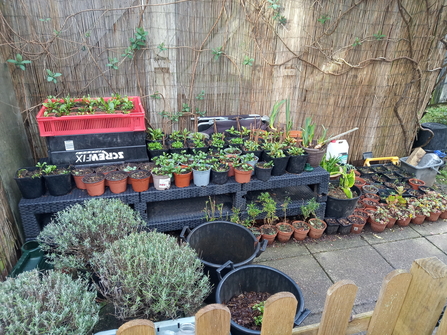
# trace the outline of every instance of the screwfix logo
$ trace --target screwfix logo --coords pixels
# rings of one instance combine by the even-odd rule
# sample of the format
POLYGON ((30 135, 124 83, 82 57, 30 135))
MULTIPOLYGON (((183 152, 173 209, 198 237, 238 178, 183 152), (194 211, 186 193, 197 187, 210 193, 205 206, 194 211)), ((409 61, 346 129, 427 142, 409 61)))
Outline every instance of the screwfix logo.
POLYGON ((113 160, 124 159, 124 153, 122 152, 108 152, 104 150, 98 150, 96 151, 90 151, 76 152, 76 163, 82 163, 89 162, 102 161, 113 160))

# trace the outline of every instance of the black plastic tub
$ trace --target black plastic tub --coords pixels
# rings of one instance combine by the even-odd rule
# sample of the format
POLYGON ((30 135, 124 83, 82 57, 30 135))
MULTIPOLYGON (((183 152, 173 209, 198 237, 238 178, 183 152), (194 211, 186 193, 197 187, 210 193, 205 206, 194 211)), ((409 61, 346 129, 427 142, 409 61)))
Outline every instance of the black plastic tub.
MULTIPOLYGON (((213 291, 206 301, 209 302, 214 302, 215 290, 219 282, 219 278, 216 270, 229 261, 234 264, 234 269, 249 264, 264 251, 267 245, 267 241, 259 243, 251 231, 243 226, 235 223, 224 221, 212 221, 200 225, 191 231, 188 227, 184 227, 179 237, 188 243, 190 247, 195 250, 204 266, 204 271, 208 274, 213 285, 213 291), (189 235, 185 239, 185 232, 189 235)), ((231 270, 230 265, 228 268, 221 271, 223 275, 231 270)))
MULTIPOLYGON (((246 292, 254 291, 257 292, 267 292, 271 294, 282 292, 290 292, 294 295, 298 302, 296 311, 295 324, 297 326, 309 315, 310 311, 304 308, 304 299, 300 288, 289 276, 278 270, 267 266, 259 265, 247 265, 235 269, 226 274, 222 279, 217 287, 216 294, 216 302, 225 304, 234 296, 246 292)), ((231 320, 231 335, 249 335, 260 334, 260 332, 243 327, 231 320)))

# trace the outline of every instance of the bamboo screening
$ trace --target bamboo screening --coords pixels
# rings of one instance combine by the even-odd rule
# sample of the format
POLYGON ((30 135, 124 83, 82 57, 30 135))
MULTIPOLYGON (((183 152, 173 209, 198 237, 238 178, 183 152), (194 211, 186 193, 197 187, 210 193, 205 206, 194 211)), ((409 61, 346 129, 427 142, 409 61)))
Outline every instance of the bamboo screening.
MULTIPOLYGON (((46 157, 46 143, 38 134, 35 117, 41 103, 48 95, 80 97, 84 95, 109 96, 113 93, 141 96, 145 107, 148 126, 161 127, 167 131, 192 126, 191 118, 197 110, 208 115, 244 114, 251 113, 268 115, 276 101, 290 99, 293 127, 299 130, 306 116, 312 116, 314 121, 329 128, 329 134, 335 135, 356 127, 358 131, 344 137, 350 143, 350 158, 352 162, 360 160, 363 152, 373 151, 374 156, 407 156, 417 131, 419 120, 430 97, 445 54, 445 20, 447 15, 442 0, 413 1, 407 0, 348 1, 296 0, 176 0, 145 1, 117 0, 83 0, 72 2, 49 0, 6 1, 1 8, 0 24, 1 54, 4 60, 13 59, 18 53, 31 62, 24 71, 9 63, 18 104, 23 113, 28 136, 36 158, 46 157), (123 56, 138 26, 148 32, 145 46, 134 52, 132 58, 123 56), (56 83, 47 80, 47 69, 61 74, 56 83)), ((279 120, 285 122, 284 112, 279 120)))

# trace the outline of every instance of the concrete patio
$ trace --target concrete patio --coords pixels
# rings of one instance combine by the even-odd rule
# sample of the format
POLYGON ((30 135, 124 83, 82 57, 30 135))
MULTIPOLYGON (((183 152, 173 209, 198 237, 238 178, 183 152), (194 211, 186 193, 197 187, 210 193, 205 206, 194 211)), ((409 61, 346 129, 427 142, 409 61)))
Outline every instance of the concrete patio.
POLYGON ((359 288, 353 312, 355 314, 373 310, 380 290, 383 278, 390 272, 396 269, 402 269, 409 270, 414 259, 436 256, 443 262, 447 264, 447 221, 439 220, 433 223, 426 222, 421 225, 410 224, 406 227, 395 226, 380 233, 372 233, 368 224, 360 235, 323 235, 322 239, 314 240, 308 238, 302 242, 291 240, 284 244, 276 242, 273 246, 269 246, 261 256, 255 259, 255 263, 273 267, 285 273, 295 280, 301 288, 305 302, 305 307, 312 312, 301 325, 307 325, 319 322, 321 317, 325 301, 327 289, 336 282, 343 279, 352 279, 359 288))

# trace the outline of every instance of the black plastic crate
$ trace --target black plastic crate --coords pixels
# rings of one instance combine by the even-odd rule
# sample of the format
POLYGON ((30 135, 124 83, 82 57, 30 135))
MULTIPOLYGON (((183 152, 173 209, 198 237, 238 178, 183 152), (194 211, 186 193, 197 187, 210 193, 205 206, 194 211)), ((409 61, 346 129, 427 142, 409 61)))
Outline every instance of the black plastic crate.
POLYGON ((67 151, 48 151, 50 163, 55 164, 86 165, 97 165, 103 163, 112 163, 134 161, 132 162, 143 161, 148 161, 147 151, 145 145, 136 145, 132 146, 102 148, 86 149, 67 151))
POLYGON ((78 151, 84 149, 109 148, 132 146, 145 146, 145 142, 146 132, 142 131, 138 132, 128 132, 106 133, 96 134, 74 135, 58 136, 46 137, 47 141, 48 151, 52 152, 73 151, 78 151))

